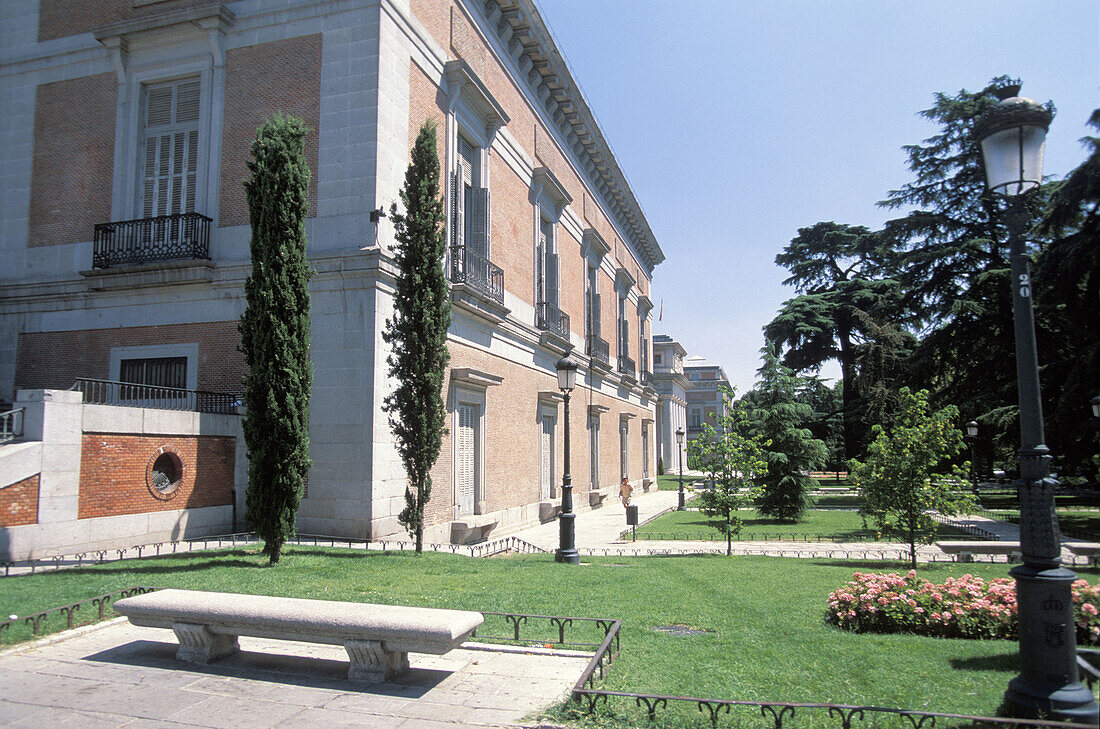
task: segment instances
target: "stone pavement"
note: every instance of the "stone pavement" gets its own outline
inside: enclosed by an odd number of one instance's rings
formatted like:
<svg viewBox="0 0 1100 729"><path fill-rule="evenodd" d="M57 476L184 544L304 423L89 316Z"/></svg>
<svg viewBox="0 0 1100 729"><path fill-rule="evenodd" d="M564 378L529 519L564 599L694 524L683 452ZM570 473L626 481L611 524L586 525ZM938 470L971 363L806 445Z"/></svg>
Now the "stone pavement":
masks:
<svg viewBox="0 0 1100 729"><path fill-rule="evenodd" d="M411 670L405 677L390 683L349 682L346 678L347 658L342 647L241 637L241 652L209 665L181 664L174 659L176 644L172 631L135 627L120 619L67 632L0 653L0 726L16 729L297 729L369 727L380 729L453 729L457 727L534 726L523 719L563 698L583 671L590 657L576 652L514 649L470 644L442 656L410 654Z"/></svg>

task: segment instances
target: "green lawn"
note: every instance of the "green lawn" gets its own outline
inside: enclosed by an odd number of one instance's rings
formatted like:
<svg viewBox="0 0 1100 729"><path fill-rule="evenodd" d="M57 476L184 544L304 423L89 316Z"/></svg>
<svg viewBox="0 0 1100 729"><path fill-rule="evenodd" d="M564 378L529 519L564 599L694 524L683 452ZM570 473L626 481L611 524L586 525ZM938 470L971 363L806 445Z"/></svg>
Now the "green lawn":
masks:
<svg viewBox="0 0 1100 729"><path fill-rule="evenodd" d="M743 523L742 531L738 538L742 540L790 540L815 541L818 537L832 541L853 541L871 539L874 535L864 528L859 514L852 511L830 510L810 510L805 513L803 521L793 524L760 517L756 511L741 511ZM654 539L711 539L724 542L724 538L712 524L710 518L698 511L690 510L669 512L638 528L638 537ZM971 536L965 532L947 527L941 527L939 537L956 539Z"/></svg>
<svg viewBox="0 0 1100 729"><path fill-rule="evenodd" d="M0 612L25 614L137 584L304 597L552 615L619 618L623 621L622 652L604 685L613 690L749 700L821 701L981 714L994 714L1017 664L1015 642L948 640L902 635L857 635L833 629L822 621L828 593L850 580L854 571L879 569L878 565L752 557L591 558L589 566L556 565L549 555L478 559L438 554L384 553L288 546L280 566L268 569L254 548L120 562L3 580ZM986 577L1006 576L1005 565L922 565L921 573L933 581L968 572ZM676 637L651 630L662 625L687 625L709 632L691 637ZM684 711L684 727L700 720L693 705ZM5 642L26 637L18 631L4 637ZM1085 571L1093 582L1098 570ZM547 622L545 638L555 633Z"/></svg>

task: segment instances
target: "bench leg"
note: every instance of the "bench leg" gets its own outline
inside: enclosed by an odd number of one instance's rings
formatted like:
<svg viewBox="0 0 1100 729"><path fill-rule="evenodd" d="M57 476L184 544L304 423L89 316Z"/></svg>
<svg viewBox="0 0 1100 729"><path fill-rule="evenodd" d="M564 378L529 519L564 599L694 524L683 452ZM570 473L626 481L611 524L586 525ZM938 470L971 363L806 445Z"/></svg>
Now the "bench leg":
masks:
<svg viewBox="0 0 1100 729"><path fill-rule="evenodd" d="M408 670L409 664L406 652L392 651L384 649L382 641L367 641L350 640L344 644L350 660L348 678L352 680L374 681L375 682L388 681Z"/></svg>
<svg viewBox="0 0 1100 729"><path fill-rule="evenodd" d="M205 625L178 623L173 623L172 628L180 644L176 656L178 660L197 663L209 663L239 651L239 644L236 636L213 633L209 631Z"/></svg>

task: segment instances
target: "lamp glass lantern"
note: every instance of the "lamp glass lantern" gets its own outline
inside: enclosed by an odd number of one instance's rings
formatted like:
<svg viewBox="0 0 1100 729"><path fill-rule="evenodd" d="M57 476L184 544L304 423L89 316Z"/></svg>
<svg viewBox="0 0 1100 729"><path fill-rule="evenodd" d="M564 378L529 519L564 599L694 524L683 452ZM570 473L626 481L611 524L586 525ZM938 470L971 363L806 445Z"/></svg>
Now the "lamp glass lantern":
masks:
<svg viewBox="0 0 1100 729"><path fill-rule="evenodd" d="M683 428L681 427L676 430L675 433L676 439L678 444L681 445L683 444L684 435L685 435ZM1093 409L1095 413L1098 406L1094 403Z"/></svg>
<svg viewBox="0 0 1100 729"><path fill-rule="evenodd" d="M979 424L973 420L966 423L966 432L968 437L972 438L976 438L978 434Z"/></svg>
<svg viewBox="0 0 1100 729"><path fill-rule="evenodd" d="M556 364L556 368L558 384L558 388L564 392L570 392L575 388L576 376L578 364L570 358L566 357L559 360Z"/></svg>
<svg viewBox="0 0 1100 729"><path fill-rule="evenodd" d="M1096 395L1091 400L1091 407L1092 413L1094 418L1100 418L1100 395Z"/></svg>
<svg viewBox="0 0 1100 729"><path fill-rule="evenodd" d="M975 129L975 135L979 139L989 189L1010 197L1020 195L1042 184L1042 171L1046 134L1053 116L1048 109L1032 100L1018 96L1019 85L1004 86L995 92L1000 99L999 103L983 116Z"/></svg>

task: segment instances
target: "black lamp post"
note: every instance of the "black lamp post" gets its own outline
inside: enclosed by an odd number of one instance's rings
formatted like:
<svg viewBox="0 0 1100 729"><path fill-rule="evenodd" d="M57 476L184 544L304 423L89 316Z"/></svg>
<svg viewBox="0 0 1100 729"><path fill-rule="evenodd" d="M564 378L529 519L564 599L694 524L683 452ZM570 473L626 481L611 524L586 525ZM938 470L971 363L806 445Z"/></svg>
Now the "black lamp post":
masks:
<svg viewBox="0 0 1100 729"><path fill-rule="evenodd" d="M575 547L575 514L573 510L572 488L570 469L570 433L569 410L570 393L575 387L578 364L573 360L565 356L556 363L558 386L564 396L564 457L561 511L559 515L559 548L555 553L555 561L579 565L579 554Z"/></svg>
<svg viewBox="0 0 1100 729"><path fill-rule="evenodd" d="M678 504L678 510L683 511L686 509L685 504L685 498L683 486L683 441L685 433L681 426L675 433L678 445L679 455L679 481Z"/></svg>
<svg viewBox="0 0 1100 729"><path fill-rule="evenodd" d="M1010 571L1017 584L1021 673L1010 681L1005 700L1014 714L1097 725L1099 711L1091 692L1080 681L1076 660L1075 629L1071 585L1077 575L1061 566L1059 532L1054 507L1054 490L1058 482L1050 476L1050 449L1045 445L1033 315L1030 264L1024 242L1025 196L1041 184L1044 141L1053 114L1044 106L1018 96L1019 86L1006 86L996 92L1000 100L975 125L975 139L980 143L989 189L1005 197L1010 249L1021 440L1019 455L1020 479L1017 483L1021 513L1020 532L1023 563Z"/></svg>
<svg viewBox="0 0 1100 729"><path fill-rule="evenodd" d="M966 423L966 434L963 439L970 445L971 476L972 484L972 493L978 494L978 474L976 456L976 448L979 424L973 420Z"/></svg>

